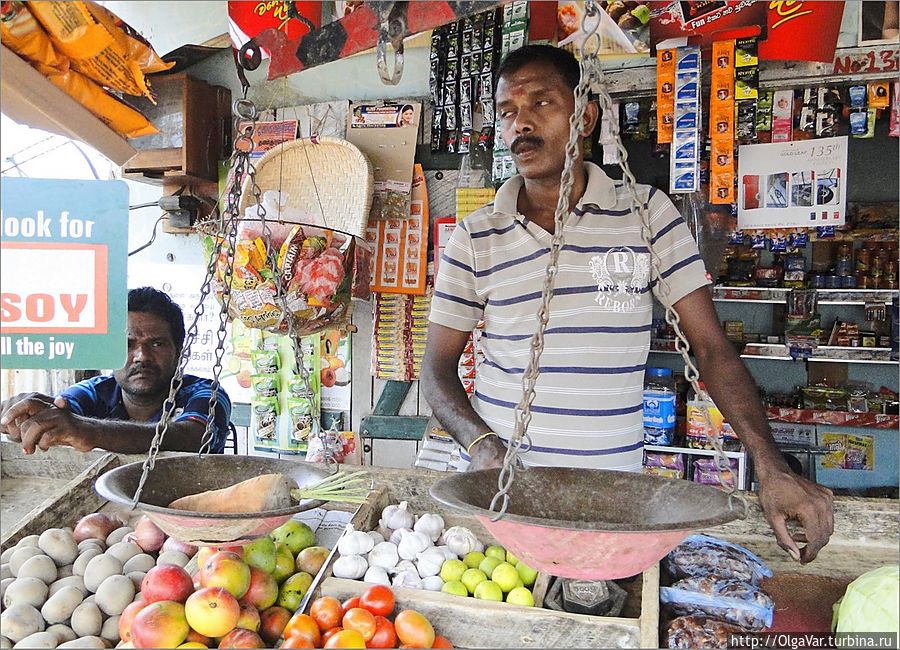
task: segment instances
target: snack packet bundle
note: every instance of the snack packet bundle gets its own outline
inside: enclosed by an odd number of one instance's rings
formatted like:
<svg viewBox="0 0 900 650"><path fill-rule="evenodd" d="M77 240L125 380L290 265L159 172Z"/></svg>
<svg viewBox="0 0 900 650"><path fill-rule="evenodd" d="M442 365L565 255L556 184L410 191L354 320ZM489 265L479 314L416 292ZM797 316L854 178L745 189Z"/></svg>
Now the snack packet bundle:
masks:
<svg viewBox="0 0 900 650"><path fill-rule="evenodd" d="M755 555L741 546L709 536L697 534L689 537L667 555L662 563L674 579L714 576L720 579L743 581L757 586L762 579L773 575L771 570Z"/></svg>
<svg viewBox="0 0 900 650"><path fill-rule="evenodd" d="M670 587L660 587L660 601L676 616L701 615L710 616L755 632L771 626L774 613L774 604L770 597L755 586L744 581L719 579L713 575L700 578L690 578L678 581Z"/></svg>
<svg viewBox="0 0 900 650"><path fill-rule="evenodd" d="M706 485L720 486L715 458L701 458L693 461L694 469L694 482ZM738 463L736 459L729 459L730 470L723 471L723 478L726 486L730 487L734 485L738 470Z"/></svg>
<svg viewBox="0 0 900 650"><path fill-rule="evenodd" d="M684 478L685 472L685 467L683 454L671 453L645 452L644 473L659 476L666 478L680 479Z"/></svg>

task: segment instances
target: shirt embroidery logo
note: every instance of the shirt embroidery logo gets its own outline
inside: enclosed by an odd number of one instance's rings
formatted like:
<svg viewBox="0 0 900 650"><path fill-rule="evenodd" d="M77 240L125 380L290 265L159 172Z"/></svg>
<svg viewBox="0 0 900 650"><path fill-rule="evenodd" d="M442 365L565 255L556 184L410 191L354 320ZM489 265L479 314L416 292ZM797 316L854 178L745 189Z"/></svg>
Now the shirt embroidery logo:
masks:
<svg viewBox="0 0 900 650"><path fill-rule="evenodd" d="M630 247L616 247L601 255L594 256L589 263L592 274L598 285L598 294L595 300L598 304L615 312L625 312L634 311L641 292L647 286L650 276L650 255L646 253L635 253Z"/></svg>

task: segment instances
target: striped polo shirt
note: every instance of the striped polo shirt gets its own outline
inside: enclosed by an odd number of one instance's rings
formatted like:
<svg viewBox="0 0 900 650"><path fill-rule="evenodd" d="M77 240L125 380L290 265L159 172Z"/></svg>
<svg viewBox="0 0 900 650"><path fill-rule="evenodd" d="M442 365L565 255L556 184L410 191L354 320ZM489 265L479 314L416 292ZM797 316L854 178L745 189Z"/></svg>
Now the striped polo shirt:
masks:
<svg viewBox="0 0 900 650"><path fill-rule="evenodd" d="M598 166L586 162L587 184L585 193L567 219L547 331L529 429L532 445L522 459L527 465L562 466L638 471L643 463L642 385L649 348L652 311L649 250L641 238L640 217L631 211L629 194L622 182L614 182ZM528 364L552 235L517 212L517 198L525 180L516 175L499 189L494 202L466 217L453 232L441 263L430 313L430 321L460 331L471 331L482 318L486 326L480 341L485 357L477 372L472 404L477 413L505 441L514 431L514 411L521 398L523 373ZM698 248L684 220L664 192L640 184L637 195L647 202L654 250L673 303L709 282Z"/></svg>

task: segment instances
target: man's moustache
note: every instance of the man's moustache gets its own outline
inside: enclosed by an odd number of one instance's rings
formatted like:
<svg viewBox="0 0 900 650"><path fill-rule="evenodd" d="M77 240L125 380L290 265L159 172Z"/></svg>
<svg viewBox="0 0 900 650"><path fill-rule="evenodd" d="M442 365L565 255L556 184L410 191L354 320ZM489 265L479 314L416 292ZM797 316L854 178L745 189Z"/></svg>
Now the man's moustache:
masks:
<svg viewBox="0 0 900 650"><path fill-rule="evenodd" d="M530 145L536 148L542 147L544 143L543 139L535 136L519 136L511 143L510 149L515 155L522 146Z"/></svg>

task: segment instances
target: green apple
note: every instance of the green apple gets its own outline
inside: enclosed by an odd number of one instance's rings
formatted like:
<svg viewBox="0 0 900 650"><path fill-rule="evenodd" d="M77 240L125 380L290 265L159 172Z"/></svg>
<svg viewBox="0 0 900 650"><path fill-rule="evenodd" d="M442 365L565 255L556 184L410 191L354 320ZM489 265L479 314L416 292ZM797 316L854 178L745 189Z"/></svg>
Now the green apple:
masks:
<svg viewBox="0 0 900 650"><path fill-rule="evenodd" d="M463 561L467 567L472 568L478 568L481 562L485 559L485 555L482 552L474 551L469 553L464 556Z"/></svg>
<svg viewBox="0 0 900 650"><path fill-rule="evenodd" d="M293 555L287 545L282 543L275 543L276 555L276 563L275 568L272 572L272 575L279 584L295 573L295 560Z"/></svg>
<svg viewBox="0 0 900 650"><path fill-rule="evenodd" d="M506 602L527 607L533 607L535 604L533 594L527 588L521 587L517 587L509 592L506 597Z"/></svg>
<svg viewBox="0 0 900 650"><path fill-rule="evenodd" d="M515 588L516 583L519 579L518 573L513 565L503 562L496 567L491 574L491 580L499 586L505 594Z"/></svg>
<svg viewBox="0 0 900 650"><path fill-rule="evenodd" d="M446 583L460 580L467 567L462 561L454 559L448 559L443 562L439 575Z"/></svg>
<svg viewBox="0 0 900 650"><path fill-rule="evenodd" d="M519 559L508 550L506 552L505 561L515 567L519 563Z"/></svg>
<svg viewBox="0 0 900 650"><path fill-rule="evenodd" d="M496 567L504 561L499 559L495 557L487 557L479 564L478 568L486 574L484 575L490 576L493 572Z"/></svg>
<svg viewBox="0 0 900 650"><path fill-rule="evenodd" d="M271 532L270 537L277 543L283 543L287 545L293 555L295 555L304 549L316 544L315 534L309 526L295 519L291 519Z"/></svg>
<svg viewBox="0 0 900 650"><path fill-rule="evenodd" d="M479 569L472 568L465 571L461 577L461 581L471 595L475 590L478 584L487 580L487 575Z"/></svg>
<svg viewBox="0 0 900 650"><path fill-rule="evenodd" d="M496 545L490 545L484 552L487 557L493 557L497 559L502 562L506 560L506 551L503 547Z"/></svg>
<svg viewBox="0 0 900 650"><path fill-rule="evenodd" d="M243 546L243 560L249 565L270 574L276 569L277 557L275 542L270 537L261 537Z"/></svg>
<svg viewBox="0 0 900 650"><path fill-rule="evenodd" d="M465 585L460 580L453 580L455 581L445 582L442 587L441 591L452 595L465 597L468 596L468 591Z"/></svg>
<svg viewBox="0 0 900 650"><path fill-rule="evenodd" d="M289 578L281 585L277 602L278 606L283 607L292 612L297 609L313 581L313 577L307 573L301 572L293 575Z"/></svg>
<svg viewBox="0 0 900 650"><path fill-rule="evenodd" d="M503 594L501 588L494 582L487 580L478 584L474 593L474 597L479 599L503 602Z"/></svg>
<svg viewBox="0 0 900 650"><path fill-rule="evenodd" d="M532 586L537 578L538 572L520 561L516 567L517 571L525 586Z"/></svg>

